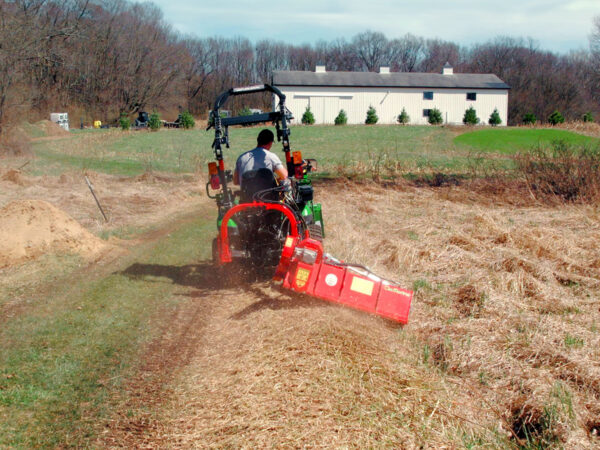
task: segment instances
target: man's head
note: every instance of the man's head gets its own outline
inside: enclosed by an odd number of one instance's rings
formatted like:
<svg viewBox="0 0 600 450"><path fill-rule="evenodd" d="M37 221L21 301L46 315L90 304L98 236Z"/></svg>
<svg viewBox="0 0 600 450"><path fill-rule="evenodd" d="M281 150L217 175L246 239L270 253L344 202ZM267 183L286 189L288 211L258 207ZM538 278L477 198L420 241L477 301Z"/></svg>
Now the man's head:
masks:
<svg viewBox="0 0 600 450"><path fill-rule="evenodd" d="M271 146L274 140L274 136L273 132L267 129L263 129L258 135L257 139L257 143L259 147L264 147L262 148L270 149Z"/></svg>

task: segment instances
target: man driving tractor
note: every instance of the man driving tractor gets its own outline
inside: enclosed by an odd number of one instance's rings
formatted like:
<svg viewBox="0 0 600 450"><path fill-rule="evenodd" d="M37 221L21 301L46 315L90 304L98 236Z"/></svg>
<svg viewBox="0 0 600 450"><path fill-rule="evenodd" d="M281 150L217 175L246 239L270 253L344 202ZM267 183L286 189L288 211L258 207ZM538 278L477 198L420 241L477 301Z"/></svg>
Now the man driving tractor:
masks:
<svg viewBox="0 0 600 450"><path fill-rule="evenodd" d="M275 178L276 175L280 183L288 178L288 172L277 155L270 151L274 141L274 133L267 129L263 129L258 135L257 140L257 147L240 155L237 160L233 178L234 185L240 185L243 194L247 201L251 201L254 194L262 190L271 188L277 185Z"/></svg>

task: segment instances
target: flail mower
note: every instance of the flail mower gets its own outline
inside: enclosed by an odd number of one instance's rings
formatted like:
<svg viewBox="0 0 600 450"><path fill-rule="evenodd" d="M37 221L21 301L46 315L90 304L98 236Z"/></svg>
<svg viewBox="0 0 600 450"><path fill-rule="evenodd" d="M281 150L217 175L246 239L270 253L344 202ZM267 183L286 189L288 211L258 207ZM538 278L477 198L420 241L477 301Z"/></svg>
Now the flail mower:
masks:
<svg viewBox="0 0 600 450"><path fill-rule="evenodd" d="M301 152L291 151L289 122L293 117L285 105L285 95L276 87L267 84L231 89L221 94L215 102L207 130L214 127L215 137L212 145L216 161L208 163L209 181L206 186L207 195L216 200L218 208L218 235L213 242L213 262L220 266L237 263L246 269L271 273L274 282L287 289L376 314L401 323L407 323L413 294L396 283L377 276L364 266L341 261L324 252L323 246L324 230L321 205L313 201L313 189L310 174L317 169L317 160L303 158ZM289 180L278 185L273 174L267 168L256 171L253 179L244 181L240 190L232 191L233 172L224 168L223 146L229 148L229 126L269 123L275 124L277 141L282 143ZM229 97L269 91L279 101L274 111L246 116L221 117L220 110Z"/></svg>

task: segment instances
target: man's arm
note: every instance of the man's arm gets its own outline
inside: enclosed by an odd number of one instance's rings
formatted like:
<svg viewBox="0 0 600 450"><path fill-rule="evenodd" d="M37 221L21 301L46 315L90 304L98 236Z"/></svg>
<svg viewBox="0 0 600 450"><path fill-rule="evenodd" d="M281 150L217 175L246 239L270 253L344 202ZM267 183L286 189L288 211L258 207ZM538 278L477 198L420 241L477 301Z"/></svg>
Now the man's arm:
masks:
<svg viewBox="0 0 600 450"><path fill-rule="evenodd" d="M274 173L278 176L280 180L285 180L288 176L288 172L286 168L282 165L275 169Z"/></svg>

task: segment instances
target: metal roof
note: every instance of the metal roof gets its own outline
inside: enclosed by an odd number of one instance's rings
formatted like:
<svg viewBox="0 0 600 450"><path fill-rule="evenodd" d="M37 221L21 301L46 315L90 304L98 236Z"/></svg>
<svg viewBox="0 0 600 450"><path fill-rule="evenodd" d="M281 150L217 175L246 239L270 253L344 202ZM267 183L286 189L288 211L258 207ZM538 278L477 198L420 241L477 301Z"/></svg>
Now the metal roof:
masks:
<svg viewBox="0 0 600 450"><path fill-rule="evenodd" d="M384 74L371 72L331 72L317 73L310 71L273 71L273 85L278 86L344 87L418 88L493 89L509 89L511 88L494 74L460 74L445 75L436 73L394 72Z"/></svg>

